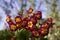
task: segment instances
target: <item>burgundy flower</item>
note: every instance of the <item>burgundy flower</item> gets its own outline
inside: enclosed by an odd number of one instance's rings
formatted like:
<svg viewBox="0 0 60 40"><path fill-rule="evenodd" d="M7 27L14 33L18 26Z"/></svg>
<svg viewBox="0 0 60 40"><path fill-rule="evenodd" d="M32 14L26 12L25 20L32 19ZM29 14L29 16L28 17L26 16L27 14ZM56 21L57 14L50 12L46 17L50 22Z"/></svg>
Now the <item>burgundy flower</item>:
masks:
<svg viewBox="0 0 60 40"><path fill-rule="evenodd" d="M53 24L52 21L53 23L53 19L52 18L48 18L47 21L47 22L50 26L50 28Z"/></svg>
<svg viewBox="0 0 60 40"><path fill-rule="evenodd" d="M38 11L35 15L36 19L38 20L42 18L42 14L41 11Z"/></svg>
<svg viewBox="0 0 60 40"><path fill-rule="evenodd" d="M21 23L16 23L16 27L18 28L21 28Z"/></svg>
<svg viewBox="0 0 60 40"><path fill-rule="evenodd" d="M25 17L21 20L26 21L28 20L28 16Z"/></svg>
<svg viewBox="0 0 60 40"><path fill-rule="evenodd" d="M18 23L20 23L22 19L21 18L20 16L16 16L15 18L15 22Z"/></svg>
<svg viewBox="0 0 60 40"><path fill-rule="evenodd" d="M37 38L40 36L39 32L35 30L33 30L32 33L33 36Z"/></svg>
<svg viewBox="0 0 60 40"><path fill-rule="evenodd" d="M7 22L10 22L11 21L11 17L8 15L6 19Z"/></svg>
<svg viewBox="0 0 60 40"><path fill-rule="evenodd" d="M48 21L52 23L53 19L52 18L48 18Z"/></svg>
<svg viewBox="0 0 60 40"><path fill-rule="evenodd" d="M15 31L17 29L16 25L12 23L12 24L9 25L11 31Z"/></svg>
<svg viewBox="0 0 60 40"><path fill-rule="evenodd" d="M21 27L21 28L25 28L27 24L28 18L29 17L24 17L20 23Z"/></svg>
<svg viewBox="0 0 60 40"><path fill-rule="evenodd" d="M28 22L23 20L21 23L21 27L24 28L26 27L27 23Z"/></svg>
<svg viewBox="0 0 60 40"><path fill-rule="evenodd" d="M27 24L26 29L31 30L33 30L34 26L33 22L30 20L28 20Z"/></svg>
<svg viewBox="0 0 60 40"><path fill-rule="evenodd" d="M49 23L46 22L42 24L42 27L46 28L50 28L50 27Z"/></svg>
<svg viewBox="0 0 60 40"><path fill-rule="evenodd" d="M33 12L33 9L31 8L30 7L28 11L27 11L29 14Z"/></svg>
<svg viewBox="0 0 60 40"><path fill-rule="evenodd" d="M41 27L39 33L40 31L40 36L43 36L48 35L49 31L49 27L48 29L46 28Z"/></svg>
<svg viewBox="0 0 60 40"><path fill-rule="evenodd" d="M32 21L28 21L28 27L32 28L33 26L33 22Z"/></svg>
<svg viewBox="0 0 60 40"><path fill-rule="evenodd" d="M8 15L6 19L6 20L8 24L12 24L13 22L10 16Z"/></svg>
<svg viewBox="0 0 60 40"><path fill-rule="evenodd" d="M36 18L33 16L31 16L30 19L35 25L37 22Z"/></svg>
<svg viewBox="0 0 60 40"><path fill-rule="evenodd" d="M8 22L9 25L14 23L12 22L14 21L12 21Z"/></svg>

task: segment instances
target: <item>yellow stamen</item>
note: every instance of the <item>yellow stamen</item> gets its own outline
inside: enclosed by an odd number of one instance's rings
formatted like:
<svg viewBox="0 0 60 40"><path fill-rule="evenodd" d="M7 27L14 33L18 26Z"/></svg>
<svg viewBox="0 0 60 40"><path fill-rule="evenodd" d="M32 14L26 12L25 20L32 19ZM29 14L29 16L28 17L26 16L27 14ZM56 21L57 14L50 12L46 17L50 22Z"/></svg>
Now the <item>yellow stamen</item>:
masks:
<svg viewBox="0 0 60 40"><path fill-rule="evenodd" d="M23 21L22 25L25 26L26 22L27 21Z"/></svg>
<svg viewBox="0 0 60 40"><path fill-rule="evenodd" d="M47 32L46 28L45 30L44 28L42 31L42 34L46 34Z"/></svg>
<svg viewBox="0 0 60 40"><path fill-rule="evenodd" d="M39 17L40 19L40 15L36 15L38 19Z"/></svg>
<svg viewBox="0 0 60 40"><path fill-rule="evenodd" d="M20 24L16 24L17 27L20 27Z"/></svg>
<svg viewBox="0 0 60 40"><path fill-rule="evenodd" d="M35 36L39 36L38 32L35 32L34 34Z"/></svg>
<svg viewBox="0 0 60 40"><path fill-rule="evenodd" d="M30 9L29 12L32 13L33 11L33 9Z"/></svg>
<svg viewBox="0 0 60 40"><path fill-rule="evenodd" d="M21 21L20 18L16 18L16 22L20 22Z"/></svg>
<svg viewBox="0 0 60 40"><path fill-rule="evenodd" d="M16 26L15 25L11 25L11 29L14 30L16 29Z"/></svg>
<svg viewBox="0 0 60 40"><path fill-rule="evenodd" d="M32 22L29 22L28 25L31 29L33 25Z"/></svg>
<svg viewBox="0 0 60 40"><path fill-rule="evenodd" d="M10 18L8 16L6 20L8 23L10 20Z"/></svg>
<svg viewBox="0 0 60 40"><path fill-rule="evenodd" d="M48 27L48 24L45 24L46 27Z"/></svg>

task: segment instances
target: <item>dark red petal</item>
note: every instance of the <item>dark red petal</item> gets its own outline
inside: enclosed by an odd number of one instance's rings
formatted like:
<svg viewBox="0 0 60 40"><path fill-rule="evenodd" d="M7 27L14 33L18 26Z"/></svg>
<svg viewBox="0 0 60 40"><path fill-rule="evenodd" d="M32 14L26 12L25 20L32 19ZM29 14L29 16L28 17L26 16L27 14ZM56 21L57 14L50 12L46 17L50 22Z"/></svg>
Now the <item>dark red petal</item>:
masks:
<svg viewBox="0 0 60 40"><path fill-rule="evenodd" d="M46 22L42 24L42 27L45 28L50 28L50 24Z"/></svg>
<svg viewBox="0 0 60 40"><path fill-rule="evenodd" d="M33 12L33 9L31 8L29 8L28 12L27 10L28 14L29 14Z"/></svg>
<svg viewBox="0 0 60 40"><path fill-rule="evenodd" d="M26 29L31 30L35 29L34 28L34 24L33 23L30 19L29 21L28 19ZM32 24L29 26L28 22L29 23L32 22ZM30 28L30 26L31 26L31 27Z"/></svg>
<svg viewBox="0 0 60 40"><path fill-rule="evenodd" d="M48 21L52 22L54 20L52 18L48 18Z"/></svg>
<svg viewBox="0 0 60 40"><path fill-rule="evenodd" d="M32 33L33 36L37 38L40 36L39 32L35 30L33 30Z"/></svg>
<svg viewBox="0 0 60 40"><path fill-rule="evenodd" d="M18 23L20 23L22 19L21 18L20 16L16 16L15 18L15 22ZM18 17L18 21L17 19Z"/></svg>
<svg viewBox="0 0 60 40"><path fill-rule="evenodd" d="M40 31L40 36L43 36L48 35L49 31L49 27L48 29L41 27L39 33Z"/></svg>
<svg viewBox="0 0 60 40"><path fill-rule="evenodd" d="M16 27L18 28L21 28L21 23L16 23Z"/></svg>
<svg viewBox="0 0 60 40"><path fill-rule="evenodd" d="M11 31L16 31L17 28L15 24L14 23L9 25ZM14 27L14 28L13 29L13 27Z"/></svg>
<svg viewBox="0 0 60 40"><path fill-rule="evenodd" d="M42 14L39 10L35 15L35 16L37 20L42 19Z"/></svg>
<svg viewBox="0 0 60 40"><path fill-rule="evenodd" d="M36 18L33 16L31 16L30 19L35 25L37 22Z"/></svg>
<svg viewBox="0 0 60 40"><path fill-rule="evenodd" d="M6 19L7 23L12 21L11 17L9 16L8 15Z"/></svg>

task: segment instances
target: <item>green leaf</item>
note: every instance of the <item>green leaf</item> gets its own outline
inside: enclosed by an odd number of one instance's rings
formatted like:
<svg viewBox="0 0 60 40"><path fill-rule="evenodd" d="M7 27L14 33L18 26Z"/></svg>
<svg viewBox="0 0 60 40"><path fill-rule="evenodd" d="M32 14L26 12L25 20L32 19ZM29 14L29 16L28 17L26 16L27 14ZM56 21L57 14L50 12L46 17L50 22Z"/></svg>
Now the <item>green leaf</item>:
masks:
<svg viewBox="0 0 60 40"><path fill-rule="evenodd" d="M29 34L26 29L21 29L21 31L17 33L17 39L20 40L18 39L23 40L28 40Z"/></svg>

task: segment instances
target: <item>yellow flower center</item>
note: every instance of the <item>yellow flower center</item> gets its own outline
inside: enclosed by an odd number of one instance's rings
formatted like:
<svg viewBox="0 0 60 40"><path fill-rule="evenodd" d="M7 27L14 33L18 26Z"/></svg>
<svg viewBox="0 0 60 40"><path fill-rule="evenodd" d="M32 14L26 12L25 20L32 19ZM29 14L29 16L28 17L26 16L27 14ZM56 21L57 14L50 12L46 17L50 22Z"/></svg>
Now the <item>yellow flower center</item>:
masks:
<svg viewBox="0 0 60 40"><path fill-rule="evenodd" d="M20 22L21 21L20 18L16 18L16 22Z"/></svg>
<svg viewBox="0 0 60 40"><path fill-rule="evenodd" d="M34 10L30 9L29 12L32 13L33 11Z"/></svg>
<svg viewBox="0 0 60 40"><path fill-rule="evenodd" d="M32 22L28 22L28 27L32 28L33 25Z"/></svg>
<svg viewBox="0 0 60 40"><path fill-rule="evenodd" d="M45 24L45 27L48 27L48 24Z"/></svg>
<svg viewBox="0 0 60 40"><path fill-rule="evenodd" d="M25 26L26 25L26 21L23 21L22 25Z"/></svg>
<svg viewBox="0 0 60 40"><path fill-rule="evenodd" d="M20 27L20 24L16 24L17 27Z"/></svg>
<svg viewBox="0 0 60 40"><path fill-rule="evenodd" d="M36 36L39 36L39 33L37 31L33 34Z"/></svg>
<svg viewBox="0 0 60 40"><path fill-rule="evenodd" d="M14 30L16 29L16 26L15 25L11 25L11 29Z"/></svg>
<svg viewBox="0 0 60 40"><path fill-rule="evenodd" d="M36 15L38 19L39 17L40 19L40 15Z"/></svg>
<svg viewBox="0 0 60 40"><path fill-rule="evenodd" d="M42 34L46 34L47 32L46 28L45 30L44 28L42 31Z"/></svg>

